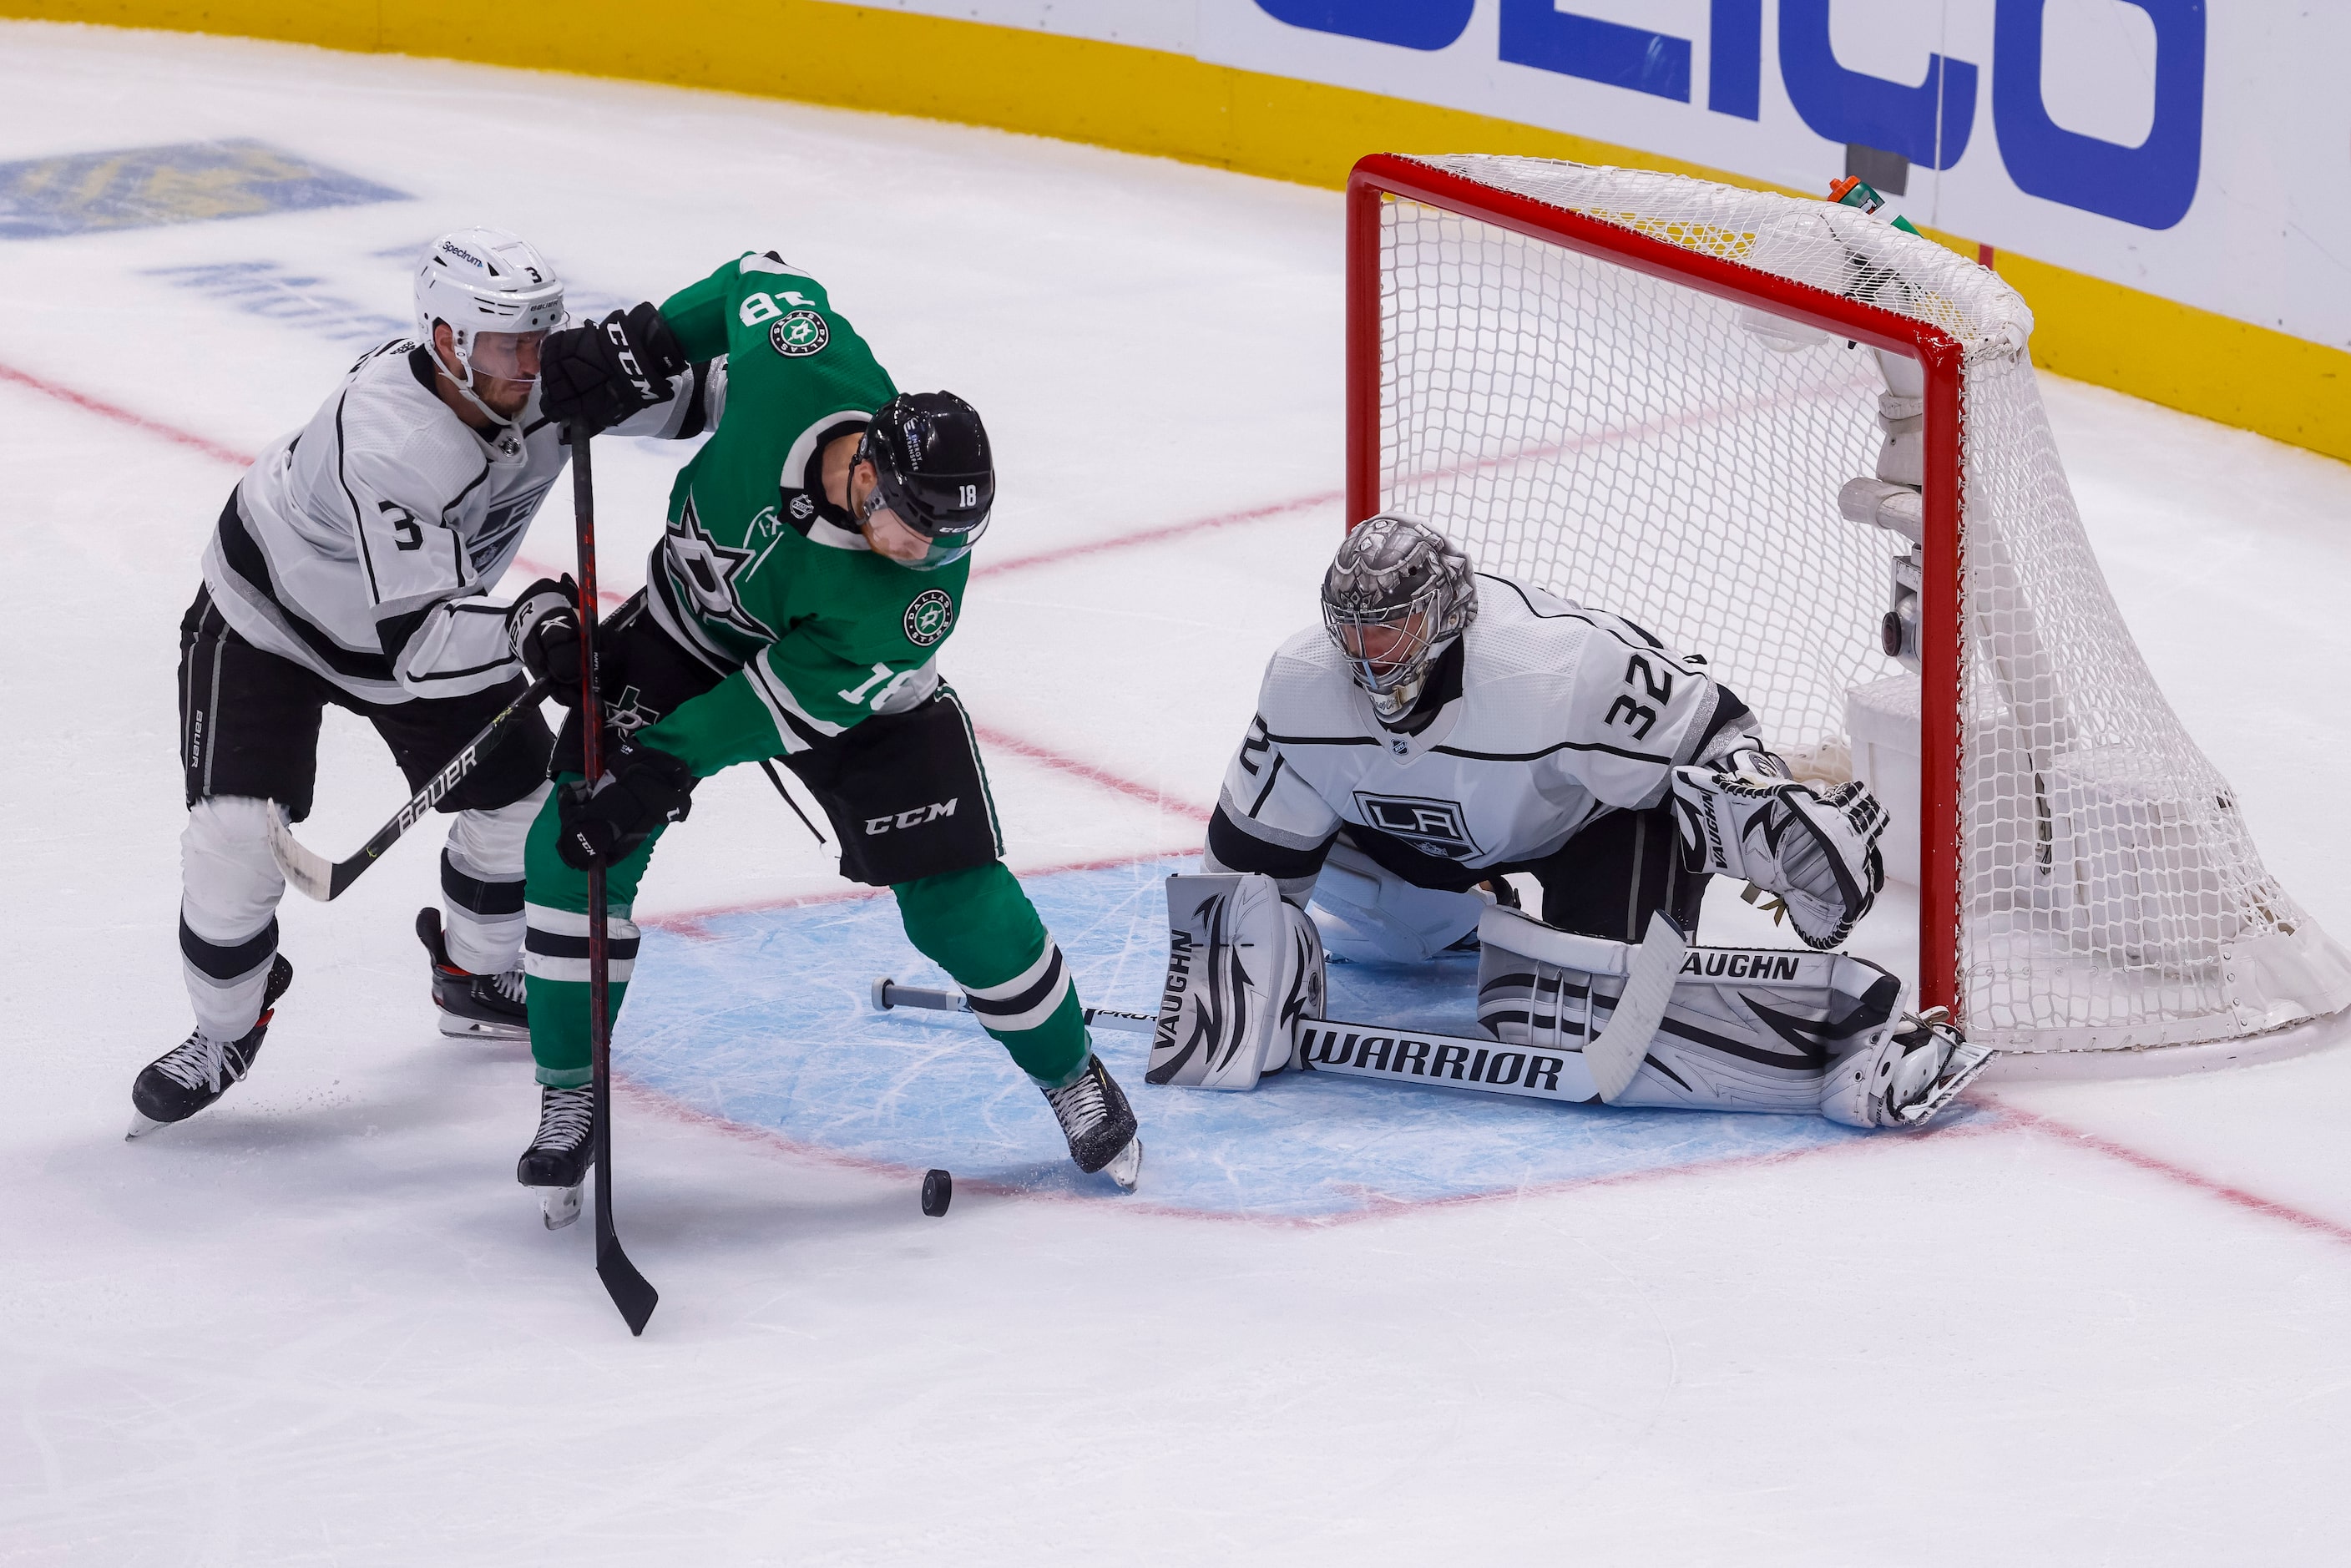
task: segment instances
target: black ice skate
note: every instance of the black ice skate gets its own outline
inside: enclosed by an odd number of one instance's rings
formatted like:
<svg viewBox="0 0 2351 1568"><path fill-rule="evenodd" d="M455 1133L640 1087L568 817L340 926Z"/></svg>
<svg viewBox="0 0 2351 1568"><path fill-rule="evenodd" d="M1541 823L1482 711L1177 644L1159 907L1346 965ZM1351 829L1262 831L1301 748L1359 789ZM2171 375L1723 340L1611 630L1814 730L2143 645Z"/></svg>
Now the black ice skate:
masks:
<svg viewBox="0 0 2351 1568"><path fill-rule="evenodd" d="M281 954L276 955L266 979L261 1011L253 1027L235 1042L215 1042L199 1031L141 1070L133 1085L134 1119L125 1137L136 1138L159 1127L187 1119L214 1103L231 1084L242 1080L251 1069L273 1017L274 1004L290 986L293 971L289 961Z"/></svg>
<svg viewBox="0 0 2351 1568"><path fill-rule="evenodd" d="M549 1189L543 1200L543 1217L549 1229L560 1228L577 1219L580 1207L580 1188L594 1157L593 1092L591 1087L560 1088L542 1086L541 1118L533 1140L517 1163L517 1180L523 1186Z"/></svg>
<svg viewBox="0 0 2351 1568"><path fill-rule="evenodd" d="M1123 1093L1096 1056L1090 1053L1083 1074L1068 1087L1041 1089L1067 1137L1071 1159L1086 1173L1106 1172L1122 1189L1132 1191L1138 1183L1143 1153L1136 1120Z"/></svg>
<svg viewBox="0 0 2351 1568"><path fill-rule="evenodd" d="M430 955L434 1000L440 1014L441 1032L453 1037L491 1040L528 1040L528 1033L524 976L519 967L496 975L475 974L455 966L448 956L439 910L429 906L420 910L416 922L416 933Z"/></svg>

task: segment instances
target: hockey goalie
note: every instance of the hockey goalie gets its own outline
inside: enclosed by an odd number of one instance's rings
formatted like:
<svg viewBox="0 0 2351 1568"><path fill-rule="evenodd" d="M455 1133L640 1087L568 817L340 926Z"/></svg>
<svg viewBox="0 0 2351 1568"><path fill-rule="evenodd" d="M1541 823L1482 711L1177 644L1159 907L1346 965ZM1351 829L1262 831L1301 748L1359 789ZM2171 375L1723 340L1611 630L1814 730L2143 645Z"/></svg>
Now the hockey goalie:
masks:
<svg viewBox="0 0 2351 1568"><path fill-rule="evenodd" d="M1883 808L1858 781L1823 790L1793 779L1735 692L1632 622L1471 567L1441 532L1409 517L1374 516L1350 532L1323 580L1322 626L1295 634L1270 659L1256 715L1226 773L1199 874L1170 877L1171 964L1148 1082L1240 1089L1291 1064L1322 1005L1325 946L1343 959L1415 964L1476 950L1479 1021L1500 1064L1543 1050L1589 1067L1590 1095L1612 1103L1821 1115L1860 1127L1923 1125L1989 1061L1938 1011L1912 1015L1898 977L1838 948L1882 886ZM1708 883L1733 876L1779 902L1803 950L1709 949L1692 946ZM1541 889L1540 918L1522 908L1510 875L1523 873ZM1481 1088L1439 1050L1451 1085Z"/></svg>

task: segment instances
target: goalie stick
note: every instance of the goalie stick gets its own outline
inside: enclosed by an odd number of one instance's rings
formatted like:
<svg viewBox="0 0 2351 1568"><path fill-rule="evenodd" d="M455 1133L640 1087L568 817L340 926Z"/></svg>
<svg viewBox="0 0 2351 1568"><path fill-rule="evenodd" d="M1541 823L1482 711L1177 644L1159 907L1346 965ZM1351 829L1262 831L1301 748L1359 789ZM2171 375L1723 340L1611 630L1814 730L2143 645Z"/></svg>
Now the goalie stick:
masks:
<svg viewBox="0 0 2351 1568"><path fill-rule="evenodd" d="M1687 936L1662 908L1652 915L1646 936L1633 957L1623 989L1607 1025L1586 1043L1583 1054L1599 1095L1611 1103L1621 1097L1639 1071L1662 1020L1687 951Z"/></svg>
<svg viewBox="0 0 2351 1568"><path fill-rule="evenodd" d="M1499 1044L1490 1039L1455 1036L1416 1029L1332 1019L1310 1019L1302 1024L1297 1064L1304 1070L1390 1082L1416 1082L1501 1095L1585 1103L1601 1097L1588 1065L1577 1052ZM883 977L873 981L871 999L878 1011L904 1008L949 1012L970 1012L967 999L961 991L904 986ZM1083 1015L1089 1026L1146 1034L1156 1030L1157 1016L1109 1009L1087 1009Z"/></svg>

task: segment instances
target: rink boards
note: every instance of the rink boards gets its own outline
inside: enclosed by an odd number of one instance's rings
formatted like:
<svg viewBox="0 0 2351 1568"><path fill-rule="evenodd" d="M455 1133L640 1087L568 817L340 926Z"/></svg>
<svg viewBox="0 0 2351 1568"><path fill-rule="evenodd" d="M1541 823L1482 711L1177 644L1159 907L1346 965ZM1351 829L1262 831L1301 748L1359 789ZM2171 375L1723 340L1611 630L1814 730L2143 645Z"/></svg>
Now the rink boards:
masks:
<svg viewBox="0 0 2351 1568"><path fill-rule="evenodd" d="M629 1082L695 1113L763 1131L789 1145L885 1168L950 1167L962 1189L1113 1197L1103 1178L1081 1176L1068 1162L1048 1107L997 1046L963 1015L873 1012L867 992L877 974L924 986L947 982L905 942L892 898L850 896L650 925L615 1046L616 1071ZM1319 1222L1434 1203L1788 1155L1865 1135L1811 1117L1721 1115L1509 1101L1461 1092L1315 1074L1282 1074L1243 1094L1156 1087L1143 1082L1148 1036L1099 1030L1095 1045L1134 1100L1147 1152L1144 1186L1127 1204L1206 1216ZM1155 1005L1165 964L1164 877L1186 862L1155 859L1023 878L1092 1004L1144 1010ZM1332 965L1331 1012L1463 1035L1474 1034L1474 957L1414 969Z"/></svg>

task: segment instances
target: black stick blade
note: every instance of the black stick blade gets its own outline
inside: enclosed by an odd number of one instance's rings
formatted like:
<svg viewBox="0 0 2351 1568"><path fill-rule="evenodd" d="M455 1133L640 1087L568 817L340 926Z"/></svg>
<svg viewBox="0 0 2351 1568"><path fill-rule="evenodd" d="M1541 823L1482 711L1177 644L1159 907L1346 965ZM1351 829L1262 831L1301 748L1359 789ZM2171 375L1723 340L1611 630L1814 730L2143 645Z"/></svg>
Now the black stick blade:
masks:
<svg viewBox="0 0 2351 1568"><path fill-rule="evenodd" d="M658 1292L632 1264L614 1235L600 1239L596 1268L600 1278L633 1335L641 1336L659 1301Z"/></svg>

